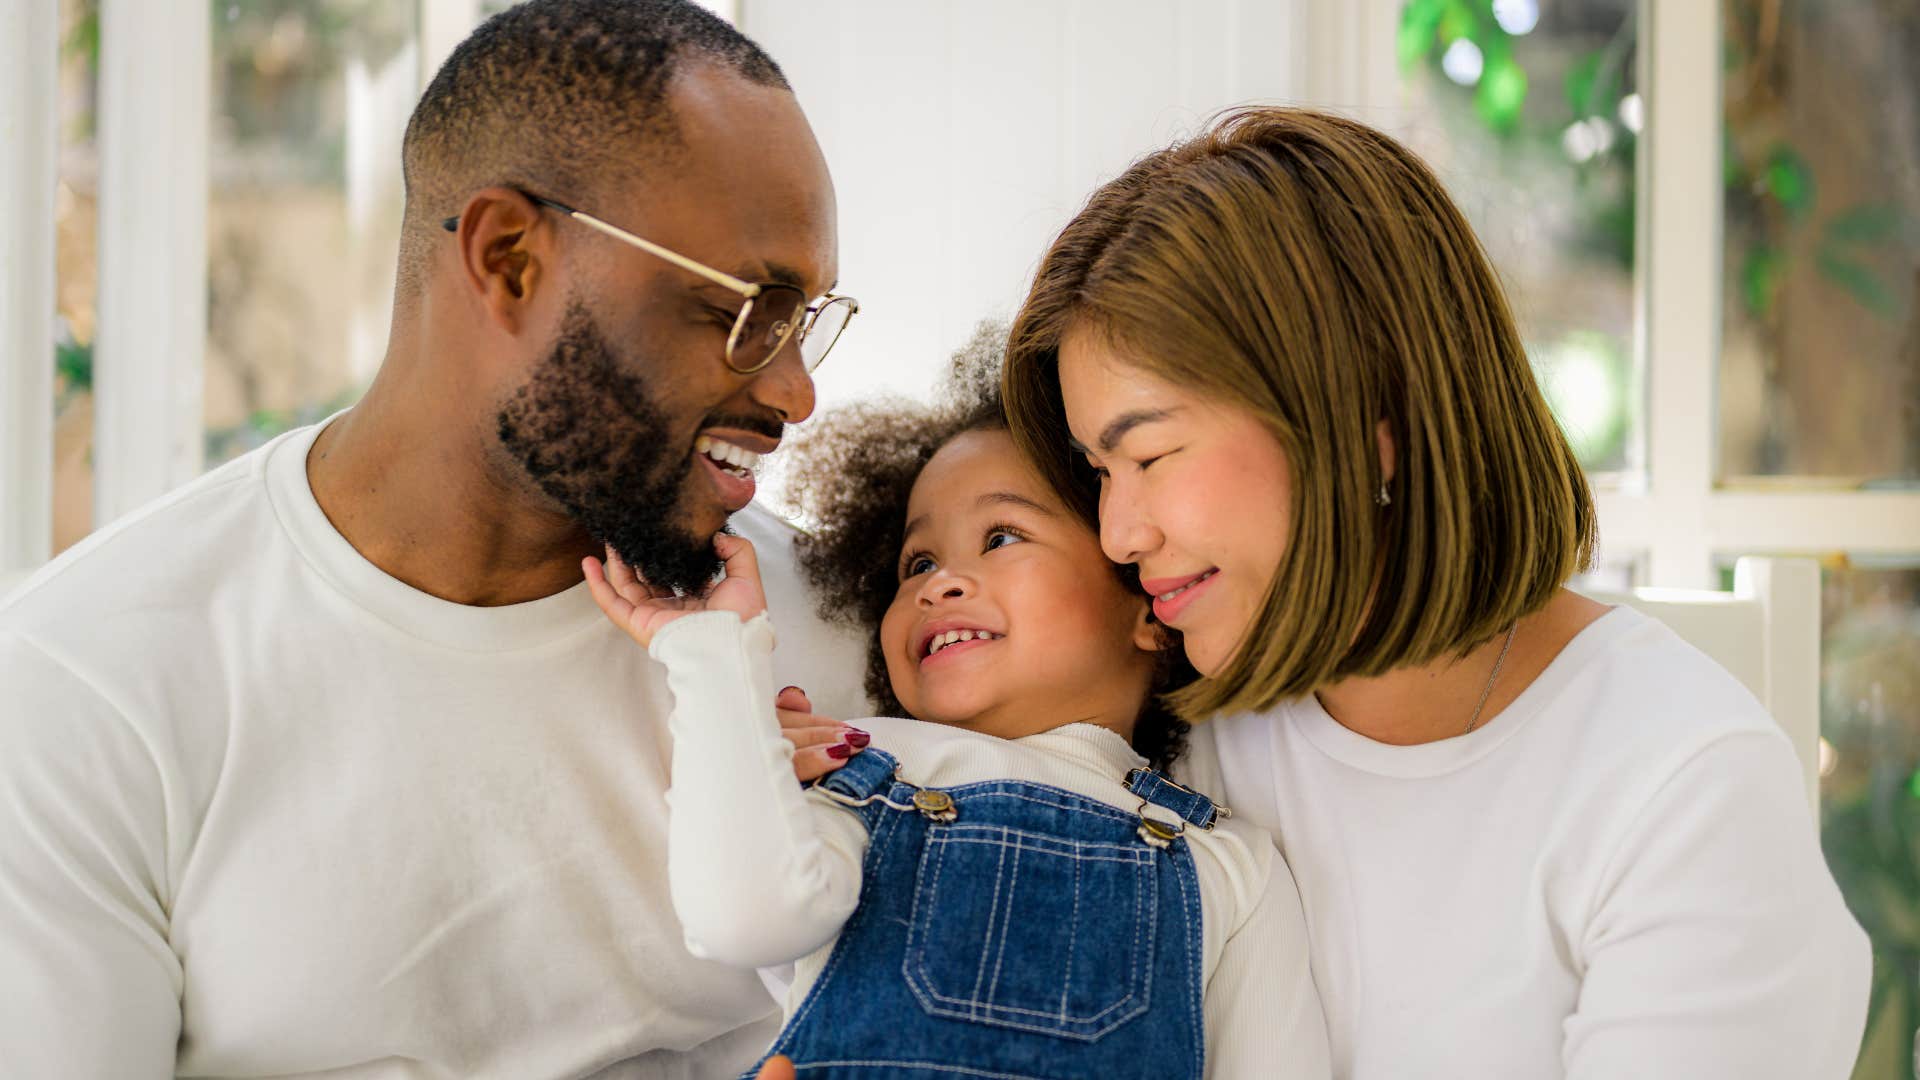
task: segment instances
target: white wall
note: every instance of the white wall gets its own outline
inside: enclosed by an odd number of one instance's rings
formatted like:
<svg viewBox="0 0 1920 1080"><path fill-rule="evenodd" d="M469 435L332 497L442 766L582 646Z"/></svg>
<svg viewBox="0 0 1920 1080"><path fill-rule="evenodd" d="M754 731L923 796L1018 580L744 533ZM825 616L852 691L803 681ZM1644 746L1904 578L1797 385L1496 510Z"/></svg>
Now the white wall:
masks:
<svg viewBox="0 0 1920 1080"><path fill-rule="evenodd" d="M822 408L887 390L923 397L979 318L1012 314L1047 244L1091 191L1143 154L1197 129L1221 107L1248 101L1296 101L1304 96L1304 0L1236 0L1201 4L1161 0L976 0L963 4L904 3L899 0L744 0L740 25L782 64L823 145L839 194L841 291L859 298L863 310L816 378Z"/></svg>

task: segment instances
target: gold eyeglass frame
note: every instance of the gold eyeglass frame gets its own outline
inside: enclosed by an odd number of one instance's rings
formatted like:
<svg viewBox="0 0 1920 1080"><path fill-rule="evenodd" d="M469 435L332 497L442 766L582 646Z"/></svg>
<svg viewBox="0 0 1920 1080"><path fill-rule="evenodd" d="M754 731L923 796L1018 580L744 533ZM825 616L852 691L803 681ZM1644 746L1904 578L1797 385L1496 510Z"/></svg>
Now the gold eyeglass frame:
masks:
<svg viewBox="0 0 1920 1080"><path fill-rule="evenodd" d="M536 205L553 210L599 232L637 248L740 295L744 301L726 341L724 361L729 369L739 374L754 374L770 364L790 340L799 348L825 310L835 304L847 304L847 320L810 364L802 357L803 366L810 373L818 368L861 307L853 297L829 293L809 303L797 287L781 283L754 284L695 260L558 201L520 189L512 189ZM787 326L780 339L760 362L749 368L736 365L733 356L758 298L770 290L790 291L800 296L805 317L796 324L775 323L775 327ZM442 226L446 231L457 233L460 218L456 216L443 219Z"/></svg>

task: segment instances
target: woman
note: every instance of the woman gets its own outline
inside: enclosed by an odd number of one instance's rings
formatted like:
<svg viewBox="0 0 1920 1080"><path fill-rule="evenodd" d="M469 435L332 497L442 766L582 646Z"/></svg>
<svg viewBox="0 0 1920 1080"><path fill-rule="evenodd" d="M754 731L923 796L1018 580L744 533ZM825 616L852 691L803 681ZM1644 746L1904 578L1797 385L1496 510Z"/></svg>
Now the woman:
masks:
<svg viewBox="0 0 1920 1080"><path fill-rule="evenodd" d="M1172 700L1196 728L1190 781L1273 832L1299 883L1339 1077L1438 1077L1846 1077L1864 1024L1869 952L1823 864L1787 739L1736 681L1651 619L1582 598L1564 587L1594 550L1594 505L1578 464L1539 394L1502 291L1471 231L1430 172L1400 145L1359 123L1310 112L1261 108L1232 114L1195 139L1149 156L1097 192L1049 250L1011 333L1004 388L1014 433L1062 493L1097 504L1104 553L1137 566L1157 617L1179 631L1202 679Z"/></svg>

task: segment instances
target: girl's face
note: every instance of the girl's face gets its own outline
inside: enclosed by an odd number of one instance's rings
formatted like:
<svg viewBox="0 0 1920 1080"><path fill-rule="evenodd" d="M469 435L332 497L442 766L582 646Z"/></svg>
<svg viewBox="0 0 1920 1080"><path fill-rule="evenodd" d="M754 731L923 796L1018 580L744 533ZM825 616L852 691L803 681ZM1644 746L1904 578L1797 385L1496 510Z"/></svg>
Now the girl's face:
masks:
<svg viewBox="0 0 1920 1080"><path fill-rule="evenodd" d="M1061 384L1069 431L1100 475L1100 545L1115 562L1136 563L1157 618L1182 632L1188 658L1203 675L1223 670L1258 613L1289 539L1291 468L1277 440L1252 412L1200 396L1123 361L1098 334L1074 329L1063 338L1058 358Z"/></svg>
<svg viewBox="0 0 1920 1080"><path fill-rule="evenodd" d="M1145 599L1122 585L1093 535L1032 470L1005 431L964 432L937 451L921 472L910 494L897 591L879 629L892 688L907 711L917 718L1014 738L1077 721L1095 722L1128 735L1150 688L1159 632L1148 622ZM948 644L955 631L971 639Z"/></svg>

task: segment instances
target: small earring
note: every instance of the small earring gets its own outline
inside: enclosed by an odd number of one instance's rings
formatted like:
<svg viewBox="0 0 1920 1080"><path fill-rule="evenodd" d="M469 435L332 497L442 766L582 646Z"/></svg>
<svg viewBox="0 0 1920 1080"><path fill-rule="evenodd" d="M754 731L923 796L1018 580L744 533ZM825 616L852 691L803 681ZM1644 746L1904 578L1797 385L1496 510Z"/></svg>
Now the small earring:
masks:
<svg viewBox="0 0 1920 1080"><path fill-rule="evenodd" d="M1392 501L1386 482L1383 481L1375 496L1374 500L1378 506L1383 508L1389 506Z"/></svg>

